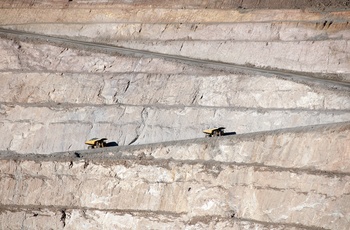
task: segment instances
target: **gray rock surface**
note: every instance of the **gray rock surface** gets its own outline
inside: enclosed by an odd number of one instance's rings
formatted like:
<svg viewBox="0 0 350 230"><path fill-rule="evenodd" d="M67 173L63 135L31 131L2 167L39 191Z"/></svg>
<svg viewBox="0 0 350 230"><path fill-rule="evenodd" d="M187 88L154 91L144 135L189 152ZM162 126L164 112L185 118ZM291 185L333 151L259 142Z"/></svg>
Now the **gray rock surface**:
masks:
<svg viewBox="0 0 350 230"><path fill-rule="evenodd" d="M46 154L54 152L86 148L83 143L90 138L101 136L109 137L109 141L115 141L120 145L153 143L157 142L205 137L201 130L215 126L225 125L228 132L247 133L314 124L322 124L349 120L349 112L300 111L266 110L223 108L209 108L183 107L178 108L150 106L86 106L82 107L72 106L20 106L2 105L1 113L2 120L0 130L5 134L0 148L21 153L29 152Z"/></svg>
<svg viewBox="0 0 350 230"><path fill-rule="evenodd" d="M350 94L346 87L334 88L316 84L291 81L275 75L244 73L224 73L206 67L194 66L153 58L118 56L64 48L50 45L2 40L1 45L4 59L2 63L1 82L4 86L0 100L5 103L1 106L2 125L0 129L7 134L1 144L3 149L19 152L46 153L82 149L86 139L98 136L105 136L121 145L149 143L203 137L202 130L214 126L226 126L229 132L246 133L315 124L349 121Z"/></svg>
<svg viewBox="0 0 350 230"><path fill-rule="evenodd" d="M350 71L349 58L349 22L350 16L348 12L333 12L325 14L295 11L276 11L275 15L267 11L250 11L246 12L215 10L208 11L194 10L175 11L164 9L155 12L151 10L153 18L149 18L147 10L134 10L136 15L140 15L143 19L136 17L130 17L129 12L121 11L117 8L115 11L104 9L96 9L96 18L85 17L92 13L87 10L74 10L75 14L81 15L78 22L72 14L73 9L52 9L52 14L48 15L36 8L36 14L44 18L38 25L36 18L26 18L19 26L17 22L7 21L9 17L0 20L8 28L59 36L70 37L80 40L97 41L124 47L183 56L192 58L232 63L242 65L251 65L257 67L316 73L337 74L345 74L348 81ZM8 14L17 14L21 12L8 10ZM289 14L294 14L295 18L290 18ZM164 18L164 14L170 16Z"/></svg>
<svg viewBox="0 0 350 230"><path fill-rule="evenodd" d="M260 229L349 229L350 211L350 95L349 4L345 1L217 1L118 1L31 1L5 0L0 3L0 167L0 229ZM88 150L84 142L93 137L107 137L114 147ZM225 126L226 136L205 138L202 129Z"/></svg>
<svg viewBox="0 0 350 230"><path fill-rule="evenodd" d="M14 205L21 209L28 209L34 212L39 207L48 208L55 207L65 211L64 223L69 227L77 226L76 221L82 224L88 221L94 226L102 226L101 218L126 218L130 221L148 221L149 215L157 215L157 222L147 224L155 227L159 226L180 228L193 221L200 224L193 229L212 228L238 228L244 226L244 221L248 221L250 226L257 222L263 230L271 223L278 227L291 226L305 228L345 229L350 226L346 219L350 212L349 193L350 185L349 150L350 126L348 122L339 124L300 128L283 131L241 135L227 137L138 146L132 148L118 147L97 151L89 151L62 153L40 157L36 155L24 155L19 162L15 155L1 156L0 172L4 172L0 181L1 186L6 189L1 190L2 204L5 209ZM122 223L112 221L109 226L123 227ZM92 220L89 215L95 216Z"/></svg>

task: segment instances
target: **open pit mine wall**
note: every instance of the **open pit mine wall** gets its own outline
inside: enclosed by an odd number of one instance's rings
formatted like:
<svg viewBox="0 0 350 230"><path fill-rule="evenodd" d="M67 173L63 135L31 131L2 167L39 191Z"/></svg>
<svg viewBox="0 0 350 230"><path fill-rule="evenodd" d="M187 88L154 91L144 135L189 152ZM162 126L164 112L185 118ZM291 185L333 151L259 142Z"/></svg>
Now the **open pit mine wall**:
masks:
<svg viewBox="0 0 350 230"><path fill-rule="evenodd" d="M83 149L85 140L94 137L105 137L119 145L142 144L203 137L202 129L225 125L227 133L246 133L317 124L350 121L350 95L349 86L350 78L349 11L338 10L322 12L315 10L293 9L287 7L283 10L249 10L225 8L229 2L223 1L221 5L202 7L203 1L194 1L191 8L183 8L184 0L175 6L167 7L168 1L161 3L149 2L149 8L141 1L126 4L111 0L103 4L88 4L82 1L77 2L51 1L52 5L41 1L3 1L0 11L0 27L59 37L76 41L96 42L111 45L102 50L96 46L72 44L69 40L54 43L50 38L39 39L29 36L9 36L1 32L0 47L0 83L2 87L0 98L0 128L1 138L0 149L23 153L33 153L48 154L53 152ZM200 63L160 56L170 54L193 60L214 61L254 68L249 71L241 68L226 70L219 65L204 66ZM143 54L133 51L128 54L119 54L112 45L155 51L159 55ZM332 82L305 81L302 77L290 73L284 74L290 70ZM248 4L264 4L262 0ZM270 69L284 70L270 73ZM250 1L239 1L245 5Z"/></svg>
<svg viewBox="0 0 350 230"><path fill-rule="evenodd" d="M1 73L0 82L2 86L0 120L2 137L1 148L21 153L38 153L47 154L52 152L83 149L85 140L94 137L104 136L121 145L150 143L203 137L202 129L217 126L225 126L228 133L246 133L315 124L349 121L350 93L347 86L320 84L309 82L298 82L280 78L277 74L256 73L240 71L229 73L194 65L151 57L122 56L43 44L30 43L17 40L4 39L0 41Z"/></svg>
<svg viewBox="0 0 350 230"><path fill-rule="evenodd" d="M2 0L0 4L1 7L47 7L78 7L105 6L103 7L117 6L126 8L144 7L163 8L186 9L186 8L193 9L199 8L210 9L265 9L303 9L328 11L329 10L341 10L350 9L350 2L346 0L284 0L223 0L216 1L200 0L180 0L175 2L172 0L165 0L161 1L157 0L131 0L127 1L123 0L49 0L51 1L43 0Z"/></svg>
<svg viewBox="0 0 350 230"><path fill-rule="evenodd" d="M227 132L246 133L316 124L349 121L350 94L348 85L329 84L302 80L298 77L285 77L284 72L272 72L256 69L248 71L239 68L229 71L220 71L221 66L204 66L200 64L152 55L120 55L111 47L102 50L97 47L71 44L69 40L55 44L48 38L38 40L13 36L0 39L1 75L0 82L3 87L1 97L0 129L3 135L0 148L21 153L36 153L47 154L52 152L83 149L85 140L94 137L105 137L119 145L140 144L204 137L201 130L216 126L225 126ZM157 11L148 16L152 9L139 8L129 11L118 8L108 9L98 7L94 10L83 8L50 9L42 8L18 9L1 9L0 20L3 27L56 36L75 40L115 44L116 40L129 45L138 42L149 44L141 49L150 50L161 42L170 49L181 50L170 44L179 40L199 43L191 49L191 55L200 50L200 59L209 59L217 61L212 52L225 56L214 47L209 53L203 45L219 41L228 44L236 44L244 53L230 52L241 61L249 59L244 54L256 59L261 53L250 49L257 41L267 47L276 42L286 47L275 52L268 51L259 61L266 63L274 59L283 60L283 68L288 69L289 65L312 72L317 77L348 84L350 71L348 43L349 36L348 13L344 12L315 13L298 11L276 11L274 15L266 11L241 12L237 11L194 11L164 9L166 17ZM323 26L323 21L334 20L329 26ZM289 59L295 54L299 57L295 63ZM175 51L175 55L187 55ZM167 49L154 50L161 53ZM198 24L203 19L206 23ZM130 21L132 17L136 22Z"/></svg>
<svg viewBox="0 0 350 230"><path fill-rule="evenodd" d="M322 125L216 138L201 139L128 147L121 147L60 153L48 155L20 155L8 153L0 155L0 211L0 229L79 229L84 227L90 229L143 229L147 226L157 229L324 229L349 229L350 207L350 122L327 125Z"/></svg>
<svg viewBox="0 0 350 230"><path fill-rule="evenodd" d="M129 9L115 6L110 8L100 7L92 8L86 7L76 8L72 7L64 8L13 8L1 10L0 21L1 27L87 41L91 41L131 48L198 59L253 66L261 68L276 69L314 73L327 78L336 78L350 82L349 42L350 32L350 11L323 12L298 10L249 10L245 11L216 9L200 9L148 8L137 6Z"/></svg>
<svg viewBox="0 0 350 230"><path fill-rule="evenodd" d="M146 1L104 1L103 5L91 1L5 1L0 2L0 27L69 39L62 42L25 35L8 35L0 28L0 139L0 229L143 229L147 226L156 229L350 229L350 123L349 10L346 1L250 1ZM87 138L105 136L121 146L95 150L82 150ZM190 139L203 137L202 129L224 125L229 135L218 138ZM121 53L113 49L114 45L157 52L155 55L137 52ZM236 66L208 65L194 61L174 58L176 56L221 62ZM69 40L111 44L102 50L91 43L77 45ZM265 3L276 10L249 10L264 7ZM165 57L158 53L175 55ZM171 141L155 144L148 143Z"/></svg>

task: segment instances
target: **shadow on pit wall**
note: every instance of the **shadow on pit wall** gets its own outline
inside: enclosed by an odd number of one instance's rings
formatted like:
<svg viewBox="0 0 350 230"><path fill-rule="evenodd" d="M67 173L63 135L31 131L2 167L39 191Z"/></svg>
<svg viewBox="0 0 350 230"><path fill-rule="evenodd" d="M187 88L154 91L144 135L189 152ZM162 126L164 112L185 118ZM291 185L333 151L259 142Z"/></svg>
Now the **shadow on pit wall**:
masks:
<svg viewBox="0 0 350 230"><path fill-rule="evenodd" d="M113 147L118 146L118 143L114 141L110 141L112 142L107 142L105 146L106 147Z"/></svg>
<svg viewBox="0 0 350 230"><path fill-rule="evenodd" d="M236 132L225 132L223 135L223 136L236 135Z"/></svg>

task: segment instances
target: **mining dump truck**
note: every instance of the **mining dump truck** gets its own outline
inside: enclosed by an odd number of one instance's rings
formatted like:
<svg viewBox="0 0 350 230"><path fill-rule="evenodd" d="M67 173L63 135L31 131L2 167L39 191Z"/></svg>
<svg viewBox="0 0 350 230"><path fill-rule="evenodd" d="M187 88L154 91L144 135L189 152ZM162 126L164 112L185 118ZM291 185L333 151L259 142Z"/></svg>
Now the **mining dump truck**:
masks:
<svg viewBox="0 0 350 230"><path fill-rule="evenodd" d="M106 142L107 138L93 138L89 140L84 143L88 145L88 149L101 148L106 147Z"/></svg>
<svg viewBox="0 0 350 230"><path fill-rule="evenodd" d="M203 130L203 133L207 134L206 135L206 137L221 136L225 135L224 134L224 131L225 127L220 127L216 128Z"/></svg>

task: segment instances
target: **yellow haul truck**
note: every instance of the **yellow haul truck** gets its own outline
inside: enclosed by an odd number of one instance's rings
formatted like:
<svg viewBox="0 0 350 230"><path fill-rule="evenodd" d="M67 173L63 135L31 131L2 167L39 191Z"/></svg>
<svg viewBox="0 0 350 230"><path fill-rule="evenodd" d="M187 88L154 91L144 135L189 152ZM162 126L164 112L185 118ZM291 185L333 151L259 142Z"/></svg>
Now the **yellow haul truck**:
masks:
<svg viewBox="0 0 350 230"><path fill-rule="evenodd" d="M106 142L107 138L93 138L89 140L84 143L88 145L88 149L101 148L106 147Z"/></svg>
<svg viewBox="0 0 350 230"><path fill-rule="evenodd" d="M224 131L225 127L220 127L216 128L203 130L203 133L207 134L206 135L206 137L218 136L222 136L224 135Z"/></svg>

